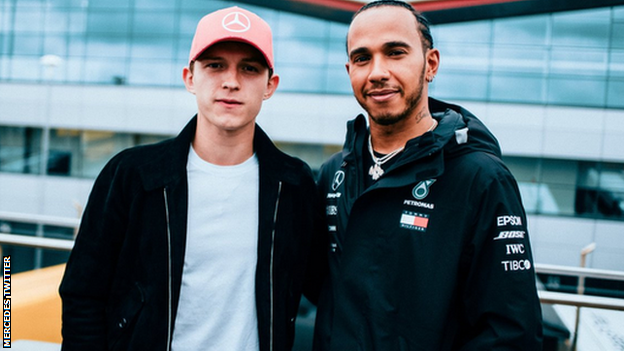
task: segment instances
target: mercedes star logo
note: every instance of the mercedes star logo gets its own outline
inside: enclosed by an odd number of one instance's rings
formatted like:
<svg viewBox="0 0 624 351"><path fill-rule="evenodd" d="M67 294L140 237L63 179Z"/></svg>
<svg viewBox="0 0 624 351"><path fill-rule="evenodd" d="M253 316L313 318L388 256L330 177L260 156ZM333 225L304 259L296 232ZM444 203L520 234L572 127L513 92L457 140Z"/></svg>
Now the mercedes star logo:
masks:
<svg viewBox="0 0 624 351"><path fill-rule="evenodd" d="M250 24L251 26L250 20L246 15L240 12L233 12L223 17L222 24L225 29L231 32L238 32L236 33L244 32L250 29Z"/></svg>
<svg viewBox="0 0 624 351"><path fill-rule="evenodd" d="M340 170L335 173L334 178L332 185L332 190L335 191L338 189L343 182L345 178L345 172L341 170Z"/></svg>

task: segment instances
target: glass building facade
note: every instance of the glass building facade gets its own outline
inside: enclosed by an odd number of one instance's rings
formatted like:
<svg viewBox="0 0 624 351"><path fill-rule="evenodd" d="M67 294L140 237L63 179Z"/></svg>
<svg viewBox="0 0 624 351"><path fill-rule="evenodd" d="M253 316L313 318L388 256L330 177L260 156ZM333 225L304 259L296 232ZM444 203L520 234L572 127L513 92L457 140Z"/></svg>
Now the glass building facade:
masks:
<svg viewBox="0 0 624 351"><path fill-rule="evenodd" d="M432 94L445 98L458 99L475 99L481 101L614 108L624 108L624 25L624 6L614 7L466 23L461 23L435 27L433 33L442 52L442 66L440 77L444 84L438 84Z"/></svg>
<svg viewBox="0 0 624 351"><path fill-rule="evenodd" d="M439 83L433 85L432 95L444 99L617 108L624 108L624 22L624 6L433 26L435 45L442 51L442 66L438 78ZM150 86L182 87L181 70L188 60L188 52L196 24L203 15L217 9L238 4L230 1L170 0L0 0L0 81L51 82L67 84L120 84ZM352 94L344 67L347 25L263 8L244 5L266 19L274 30L276 66L282 78L281 92ZM60 57L60 64L54 68L41 62L45 54Z"/></svg>
<svg viewBox="0 0 624 351"><path fill-rule="evenodd" d="M197 22L205 14L224 7L236 5L236 2L187 0L2 0L0 24L0 79L11 81L49 81L71 84L120 84L154 86L182 86L181 71L188 61L188 52ZM282 77L281 91L348 93L350 88L344 70L344 44L346 25L245 5L249 9L257 13L271 25L274 32L276 64ZM44 55L54 55L62 58L62 64L52 72L39 62ZM335 80L336 75L341 77L339 85Z"/></svg>

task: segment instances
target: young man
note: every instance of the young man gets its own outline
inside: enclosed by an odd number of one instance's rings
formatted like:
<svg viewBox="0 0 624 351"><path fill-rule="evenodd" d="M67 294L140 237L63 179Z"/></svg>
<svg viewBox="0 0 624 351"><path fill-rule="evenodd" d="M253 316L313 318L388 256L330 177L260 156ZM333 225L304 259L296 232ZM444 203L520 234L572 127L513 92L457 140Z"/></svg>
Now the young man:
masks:
<svg viewBox="0 0 624 351"><path fill-rule="evenodd" d="M500 149L495 138L477 118L463 108L428 98L428 87L438 70L441 54L435 49L427 21L408 4L397 1L376 1L366 5L354 15L347 37L348 61L346 65L356 99L368 114L368 123L363 115L350 122L343 151L335 155L322 167L319 180L328 222L330 275L319 300L315 336L315 350L522 350L533 351L541 349L542 325L525 214L516 181L501 161Z"/></svg>
<svg viewBox="0 0 624 351"><path fill-rule="evenodd" d="M310 169L306 164L279 151L255 122L263 101L271 97L280 81L274 70L271 31L267 23L252 13L236 6L209 14L199 22L191 47L189 65L182 71L186 89L196 96L198 112L177 137L157 144L125 150L112 159L96 180L60 289L63 305L63 350L291 350L294 334L294 323L303 287L307 262L312 239L315 186Z"/></svg>

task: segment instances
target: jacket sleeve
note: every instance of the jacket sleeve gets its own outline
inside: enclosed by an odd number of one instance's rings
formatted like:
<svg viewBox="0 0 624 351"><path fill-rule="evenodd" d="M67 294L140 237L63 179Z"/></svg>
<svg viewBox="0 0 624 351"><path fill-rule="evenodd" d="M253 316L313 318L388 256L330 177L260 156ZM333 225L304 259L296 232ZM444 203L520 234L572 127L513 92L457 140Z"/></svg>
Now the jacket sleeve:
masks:
<svg viewBox="0 0 624 351"><path fill-rule="evenodd" d="M123 198L122 180L115 162L111 161L99 175L92 189L81 223L74 247L70 255L59 290L62 301L62 333L63 337L62 350L107 350L105 308L115 270L119 250L127 222L127 218Z"/></svg>
<svg viewBox="0 0 624 351"><path fill-rule="evenodd" d="M474 235L468 247L465 278L461 291L461 303L466 325L461 328L459 343L454 349L465 350L541 350L542 334L542 323L541 310L537 294L533 259L527 229L526 216L516 181L506 168L500 167L481 189L480 199L473 210L475 219Z"/></svg>

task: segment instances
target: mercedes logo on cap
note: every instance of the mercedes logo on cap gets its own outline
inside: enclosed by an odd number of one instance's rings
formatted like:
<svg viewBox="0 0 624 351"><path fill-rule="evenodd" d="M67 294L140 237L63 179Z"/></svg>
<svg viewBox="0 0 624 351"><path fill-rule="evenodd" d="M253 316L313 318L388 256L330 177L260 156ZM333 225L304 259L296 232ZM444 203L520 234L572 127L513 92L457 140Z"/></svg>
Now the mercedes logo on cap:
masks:
<svg viewBox="0 0 624 351"><path fill-rule="evenodd" d="M240 12L232 12L225 16L222 21L222 26L227 30L231 32L238 32L236 33L244 32L250 29L251 23L249 18L244 14Z"/></svg>

